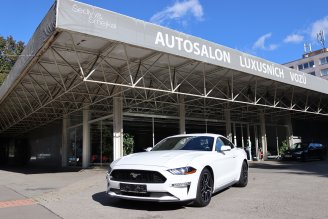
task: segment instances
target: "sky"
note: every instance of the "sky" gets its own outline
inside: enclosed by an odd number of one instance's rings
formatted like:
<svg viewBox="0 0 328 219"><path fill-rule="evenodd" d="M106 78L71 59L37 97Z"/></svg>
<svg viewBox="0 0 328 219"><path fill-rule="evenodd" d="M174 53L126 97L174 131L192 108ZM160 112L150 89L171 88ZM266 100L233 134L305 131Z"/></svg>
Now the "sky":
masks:
<svg viewBox="0 0 328 219"><path fill-rule="evenodd" d="M323 30L328 34L328 0L322 0L248 0L160 0L81 0L79 1L120 13L125 15L161 25L235 49L281 64L300 59L304 51L304 43L311 45L313 51L322 48L317 39L317 33ZM5 37L11 35L17 40L23 40L26 44L55 0L5 0L1 2L0 25L0 35Z"/></svg>

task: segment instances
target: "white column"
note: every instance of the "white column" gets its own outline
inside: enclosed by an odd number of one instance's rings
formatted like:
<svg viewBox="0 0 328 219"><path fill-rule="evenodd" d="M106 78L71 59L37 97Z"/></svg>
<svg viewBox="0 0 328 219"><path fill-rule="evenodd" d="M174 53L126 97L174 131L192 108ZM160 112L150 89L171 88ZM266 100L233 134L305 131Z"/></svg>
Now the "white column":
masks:
<svg viewBox="0 0 328 219"><path fill-rule="evenodd" d="M154 117L152 117L152 147L156 146L155 145L155 124Z"/></svg>
<svg viewBox="0 0 328 219"><path fill-rule="evenodd" d="M123 156L123 98L121 97L113 97L113 157L114 155L113 159L115 160Z"/></svg>
<svg viewBox="0 0 328 219"><path fill-rule="evenodd" d="M88 121L90 120L89 109L89 107L85 107L83 110L83 141L82 160L82 168L86 168L89 167L90 163L90 156L91 152L90 143L90 126Z"/></svg>
<svg viewBox="0 0 328 219"><path fill-rule="evenodd" d="M245 148L244 139L243 126L243 124L240 124L241 128L241 134L242 146L243 150Z"/></svg>
<svg viewBox="0 0 328 219"><path fill-rule="evenodd" d="M293 132L292 123L290 115L287 115L285 120L287 127L287 131L288 143L289 149L293 144Z"/></svg>
<svg viewBox="0 0 328 219"><path fill-rule="evenodd" d="M179 126L180 134L186 134L185 123L185 109L184 96L180 95L179 98Z"/></svg>
<svg viewBox="0 0 328 219"><path fill-rule="evenodd" d="M63 117L62 135L62 142L61 155L62 167L66 167L68 164L68 134L69 118L68 114L64 114Z"/></svg>
<svg viewBox="0 0 328 219"><path fill-rule="evenodd" d="M234 137L234 145L237 146L237 140L236 127L236 123L233 123L233 127Z"/></svg>
<svg viewBox="0 0 328 219"><path fill-rule="evenodd" d="M258 134L257 125L254 125L254 129L255 141L255 151L257 160L259 160L259 143Z"/></svg>
<svg viewBox="0 0 328 219"><path fill-rule="evenodd" d="M225 121L226 131L226 136L230 141L234 140L232 139L232 135L231 120L230 109L225 109L224 112Z"/></svg>
<svg viewBox="0 0 328 219"><path fill-rule="evenodd" d="M261 134L261 142L263 155L263 159L266 159L267 153L267 139L266 134L265 119L265 115L262 111L259 116L260 116L260 120Z"/></svg>
<svg viewBox="0 0 328 219"><path fill-rule="evenodd" d="M277 155L279 156L280 155L279 146L279 141L278 132L278 128L276 125L275 129L276 135L276 141Z"/></svg>
<svg viewBox="0 0 328 219"><path fill-rule="evenodd" d="M249 124L247 124L247 145L249 152L249 158L251 162L253 158L252 155L252 144L250 136L250 133Z"/></svg>

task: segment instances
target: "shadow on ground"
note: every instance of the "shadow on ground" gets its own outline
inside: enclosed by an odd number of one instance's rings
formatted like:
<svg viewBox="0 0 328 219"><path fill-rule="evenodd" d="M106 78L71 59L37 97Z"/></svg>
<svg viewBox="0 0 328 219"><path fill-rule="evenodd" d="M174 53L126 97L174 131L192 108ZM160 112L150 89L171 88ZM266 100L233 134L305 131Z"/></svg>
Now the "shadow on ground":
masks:
<svg viewBox="0 0 328 219"><path fill-rule="evenodd" d="M77 172L81 170L83 168L79 167L60 167L42 166L28 165L24 166L6 165L2 165L4 166L0 166L0 170L11 172L19 173L24 174L40 174L51 173L70 172Z"/></svg>
<svg viewBox="0 0 328 219"><path fill-rule="evenodd" d="M259 169L265 169L276 170L280 172L288 173L293 174L308 174L315 175L323 177L328 177L328 160L322 161L317 160L313 160L308 162L294 161L272 161L258 162L254 162L250 163L250 168Z"/></svg>
<svg viewBox="0 0 328 219"><path fill-rule="evenodd" d="M176 210L184 208L189 204L187 203L165 203L153 202L137 201L118 199L107 195L106 192L100 192L92 195L92 199L97 202L104 206L108 206L117 208L126 209L138 210L149 211L159 211Z"/></svg>

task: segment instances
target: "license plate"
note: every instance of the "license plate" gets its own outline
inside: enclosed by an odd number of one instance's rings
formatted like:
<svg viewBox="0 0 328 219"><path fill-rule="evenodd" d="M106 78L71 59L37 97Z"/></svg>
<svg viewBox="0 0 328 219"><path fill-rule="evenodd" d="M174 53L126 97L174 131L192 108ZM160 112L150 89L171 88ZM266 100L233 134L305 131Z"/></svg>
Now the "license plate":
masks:
<svg viewBox="0 0 328 219"><path fill-rule="evenodd" d="M138 184L130 184L120 183L120 191L124 192L139 193L147 193L147 187L146 185Z"/></svg>
<svg viewBox="0 0 328 219"><path fill-rule="evenodd" d="M285 157L289 158L293 156L291 155L285 155Z"/></svg>

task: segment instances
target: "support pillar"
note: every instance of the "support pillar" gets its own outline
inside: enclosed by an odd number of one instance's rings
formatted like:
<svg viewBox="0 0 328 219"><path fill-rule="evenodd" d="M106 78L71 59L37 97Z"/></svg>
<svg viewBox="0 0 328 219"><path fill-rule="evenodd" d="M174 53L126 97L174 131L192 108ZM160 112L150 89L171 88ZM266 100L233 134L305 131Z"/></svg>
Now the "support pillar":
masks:
<svg viewBox="0 0 328 219"><path fill-rule="evenodd" d="M259 145L258 132L257 125L254 125L254 129L255 141L255 151L257 160L259 160Z"/></svg>
<svg viewBox="0 0 328 219"><path fill-rule="evenodd" d="M63 117L62 135L62 142L61 155L62 167L67 167L68 163L68 132L69 122L69 118L68 114L64 114Z"/></svg>
<svg viewBox="0 0 328 219"><path fill-rule="evenodd" d="M236 123L233 123L233 127L234 137L233 135L234 141L234 145L237 146L237 140L236 127Z"/></svg>
<svg viewBox="0 0 328 219"><path fill-rule="evenodd" d="M243 150L245 148L244 139L243 126L243 124L240 124L241 128L241 134L242 146Z"/></svg>
<svg viewBox="0 0 328 219"><path fill-rule="evenodd" d="M280 156L279 143L278 131L278 127L276 125L275 129L276 137L276 143L277 155Z"/></svg>
<svg viewBox="0 0 328 219"><path fill-rule="evenodd" d="M121 97L113 97L113 159L115 160L123 156L123 98Z"/></svg>
<svg viewBox="0 0 328 219"><path fill-rule="evenodd" d="M89 122L90 118L89 111L89 107L85 107L83 110L83 137L82 162L82 168L86 168L89 167L90 163L90 156L91 152L90 143L90 127Z"/></svg>
<svg viewBox="0 0 328 219"><path fill-rule="evenodd" d="M260 116L260 120L261 134L261 143L263 155L263 159L266 159L267 157L267 139L266 134L265 119L265 115L262 111L259 116Z"/></svg>
<svg viewBox="0 0 328 219"><path fill-rule="evenodd" d="M185 123L185 109L184 96L180 95L179 98L179 126L180 134L186 134Z"/></svg>
<svg viewBox="0 0 328 219"><path fill-rule="evenodd" d="M252 144L250 134L249 124L247 124L247 146L249 153L249 160L251 161L253 160L252 153Z"/></svg>
<svg viewBox="0 0 328 219"><path fill-rule="evenodd" d="M152 117L152 147L156 146L155 145L155 124L154 117Z"/></svg>
<svg viewBox="0 0 328 219"><path fill-rule="evenodd" d="M231 120L230 109L225 109L224 112L225 121L226 131L226 136L232 143L233 138L232 140L232 135Z"/></svg>
<svg viewBox="0 0 328 219"><path fill-rule="evenodd" d="M293 132L292 123L290 115L288 115L285 120L285 122L287 126L287 134L288 146L290 149L293 144Z"/></svg>

